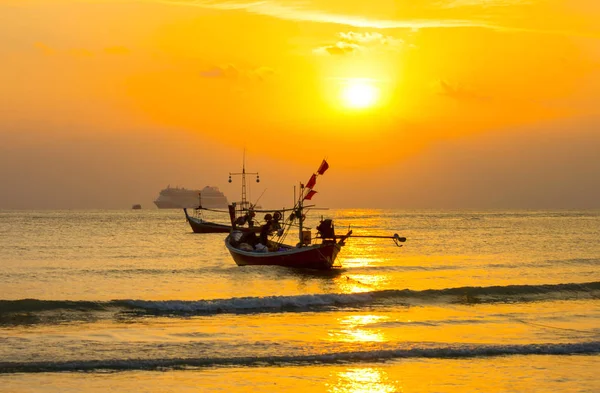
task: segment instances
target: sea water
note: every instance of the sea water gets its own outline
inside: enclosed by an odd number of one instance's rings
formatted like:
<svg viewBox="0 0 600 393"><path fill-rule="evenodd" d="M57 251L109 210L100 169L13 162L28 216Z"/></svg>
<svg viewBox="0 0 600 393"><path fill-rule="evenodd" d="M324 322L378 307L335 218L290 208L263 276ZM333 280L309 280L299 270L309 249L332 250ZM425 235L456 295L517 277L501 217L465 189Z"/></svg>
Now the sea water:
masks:
<svg viewBox="0 0 600 393"><path fill-rule="evenodd" d="M334 219L337 234L406 235L408 241L399 249L391 239L350 238L337 258L342 267L324 272L269 266L236 266L224 245L225 234L193 234L181 210L154 210L108 211L0 211L0 392L266 392L600 392L600 211L448 211L338 210L318 211L307 223L314 229L321 215ZM222 220L217 212L208 219Z"/></svg>

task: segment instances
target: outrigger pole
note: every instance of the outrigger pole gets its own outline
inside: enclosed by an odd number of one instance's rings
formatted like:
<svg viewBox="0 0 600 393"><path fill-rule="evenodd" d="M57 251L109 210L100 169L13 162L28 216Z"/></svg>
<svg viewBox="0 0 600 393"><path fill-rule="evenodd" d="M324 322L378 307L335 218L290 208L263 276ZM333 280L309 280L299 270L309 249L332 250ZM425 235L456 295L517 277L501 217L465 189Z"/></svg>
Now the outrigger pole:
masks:
<svg viewBox="0 0 600 393"><path fill-rule="evenodd" d="M389 239L393 239L395 244L399 247L402 247L402 245L398 243L404 242L406 241L406 237L400 237L397 233L392 236L378 235L356 235L352 234L348 235L335 235L334 238L343 238L345 239L350 237L361 238L376 238Z"/></svg>
<svg viewBox="0 0 600 393"><path fill-rule="evenodd" d="M393 236L373 235L354 235L352 234L347 237L368 238L380 238L393 239L395 244L399 247L402 247L402 245L398 243L402 242L406 242L406 237L400 237L396 232Z"/></svg>

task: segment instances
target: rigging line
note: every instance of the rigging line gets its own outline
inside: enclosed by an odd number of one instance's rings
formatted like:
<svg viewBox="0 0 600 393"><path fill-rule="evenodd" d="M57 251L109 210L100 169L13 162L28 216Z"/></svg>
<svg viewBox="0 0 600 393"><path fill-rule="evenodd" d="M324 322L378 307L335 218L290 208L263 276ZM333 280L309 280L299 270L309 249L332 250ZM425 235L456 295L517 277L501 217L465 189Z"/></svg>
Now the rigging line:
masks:
<svg viewBox="0 0 600 393"><path fill-rule="evenodd" d="M266 191L267 189L266 187L261 194L255 202L253 206L256 206Z"/></svg>
<svg viewBox="0 0 600 393"><path fill-rule="evenodd" d="M282 219L280 220L284 223L280 224L282 229L283 229L283 233L282 234L277 236L277 238L276 242L280 243L284 242L291 227L291 225L286 222L287 220L284 214L282 214Z"/></svg>
<svg viewBox="0 0 600 393"><path fill-rule="evenodd" d="M197 210L203 210L215 212L222 213L228 213L228 211L223 210L219 210L207 208L202 207L200 208L194 208Z"/></svg>
<svg viewBox="0 0 600 393"><path fill-rule="evenodd" d="M291 230L293 223L284 223L286 224L282 224L285 226L283 234L280 237L281 240L279 241L282 243L284 242L288 235ZM285 218L282 219L285 220Z"/></svg>
<svg viewBox="0 0 600 393"><path fill-rule="evenodd" d="M572 331L580 333L594 335L596 336L600 335L599 333L595 332L588 331L570 328L565 328L553 326L531 322L516 318L511 318L514 320L521 323L529 325L536 326L544 328L553 329L559 330Z"/></svg>
<svg viewBox="0 0 600 393"><path fill-rule="evenodd" d="M331 258L327 258L321 251L321 250L318 249L316 250L321 257L326 260L330 259ZM333 262L332 265L333 267Z"/></svg>
<svg viewBox="0 0 600 393"><path fill-rule="evenodd" d="M341 268L345 266L346 257L345 259L343 256L338 256L336 261L332 267ZM346 277L348 277L347 275Z"/></svg>
<svg viewBox="0 0 600 393"><path fill-rule="evenodd" d="M279 211L280 212L288 212L297 210L297 208L282 208L280 209L253 209L254 212L265 212L263 213ZM308 208L316 205L306 205L308 206L304 206L304 208Z"/></svg>

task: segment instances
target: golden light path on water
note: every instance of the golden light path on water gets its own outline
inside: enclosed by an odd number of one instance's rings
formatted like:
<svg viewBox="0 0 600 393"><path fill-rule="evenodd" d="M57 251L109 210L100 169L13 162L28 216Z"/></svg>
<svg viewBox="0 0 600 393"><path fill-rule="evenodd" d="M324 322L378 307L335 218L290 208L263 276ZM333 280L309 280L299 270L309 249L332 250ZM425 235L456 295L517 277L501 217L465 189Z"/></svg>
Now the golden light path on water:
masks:
<svg viewBox="0 0 600 393"><path fill-rule="evenodd" d="M403 391L398 385L398 381L391 381L386 371L381 368L367 367L354 367L338 372L333 378L338 379L336 383L328 387L328 391L332 393L386 393ZM332 330L328 331L329 340L340 343L383 343L389 340L381 329L371 326L389 320L391 316L385 315L366 314L360 315L351 314L338 319L339 331ZM385 277L380 275L353 275L340 280L340 290L345 293L357 293L366 292L379 287L381 282L385 281ZM354 266L368 266L373 262L373 258L354 258L346 262ZM355 245L350 248L357 248Z"/></svg>
<svg viewBox="0 0 600 393"><path fill-rule="evenodd" d="M350 368L344 371L338 372L337 377L337 384L330 387L330 392L335 393L381 393L398 392L397 381L391 381L387 373L380 368L367 367L361 368L357 367L355 368Z"/></svg>
<svg viewBox="0 0 600 393"><path fill-rule="evenodd" d="M352 343L357 342L383 342L387 340L384 335L380 330L370 329L367 326L390 318L386 316L368 315L350 315L339 319L340 329L339 331L329 331L329 337L331 341L344 342L348 342Z"/></svg>

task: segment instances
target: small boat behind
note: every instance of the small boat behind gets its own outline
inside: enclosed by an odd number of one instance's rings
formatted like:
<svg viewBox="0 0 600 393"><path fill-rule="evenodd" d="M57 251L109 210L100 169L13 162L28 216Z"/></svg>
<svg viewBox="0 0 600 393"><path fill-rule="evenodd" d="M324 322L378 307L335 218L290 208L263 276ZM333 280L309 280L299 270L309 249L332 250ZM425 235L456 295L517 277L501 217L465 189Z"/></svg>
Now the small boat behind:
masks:
<svg viewBox="0 0 600 393"><path fill-rule="evenodd" d="M313 190L318 175L323 175L330 165L324 160L316 173L312 175L306 186L300 185L300 195L293 209L283 209L271 212L260 210L267 213L264 217L265 223L261 228L259 237L255 233L237 229L235 217L235 205L229 205L231 222L233 231L225 238L225 245L237 266L258 265L271 265L298 268L325 270L340 266L335 264L336 258L348 238L353 237L351 229L345 235L336 235L332 219L321 219L320 224L316 227L317 235L313 240L311 229L304 226L305 214L313 205L304 205L304 200L310 200L317 192ZM386 238L392 239L401 248L400 242L405 242L406 238L394 234L393 236L379 236L361 235L355 237ZM292 228L298 229L297 244L289 244L284 242L288 234L292 232Z"/></svg>
<svg viewBox="0 0 600 393"><path fill-rule="evenodd" d="M228 217L230 211L224 210L220 210L209 208L203 206L203 195L200 191L198 194L198 205L190 215L188 208L184 207L183 209L186 219L194 233L228 233L232 231L233 225L223 224L205 220L203 217L203 212L206 211L223 214L223 217ZM259 228L253 228L255 212L254 214L255 205L251 204L246 198L246 174L256 175L256 181L259 182L259 176L257 172L251 173L245 171L245 155L244 158L242 172L238 173L229 173L229 182L232 182L232 175L242 175L242 197L240 203L232 203L235 207L233 220L238 228L247 231L253 231L261 229Z"/></svg>
<svg viewBox="0 0 600 393"><path fill-rule="evenodd" d="M216 223L204 220L199 214L191 215L188 212L186 207L183 210L187 220L194 233L230 233L233 227L229 225Z"/></svg>

